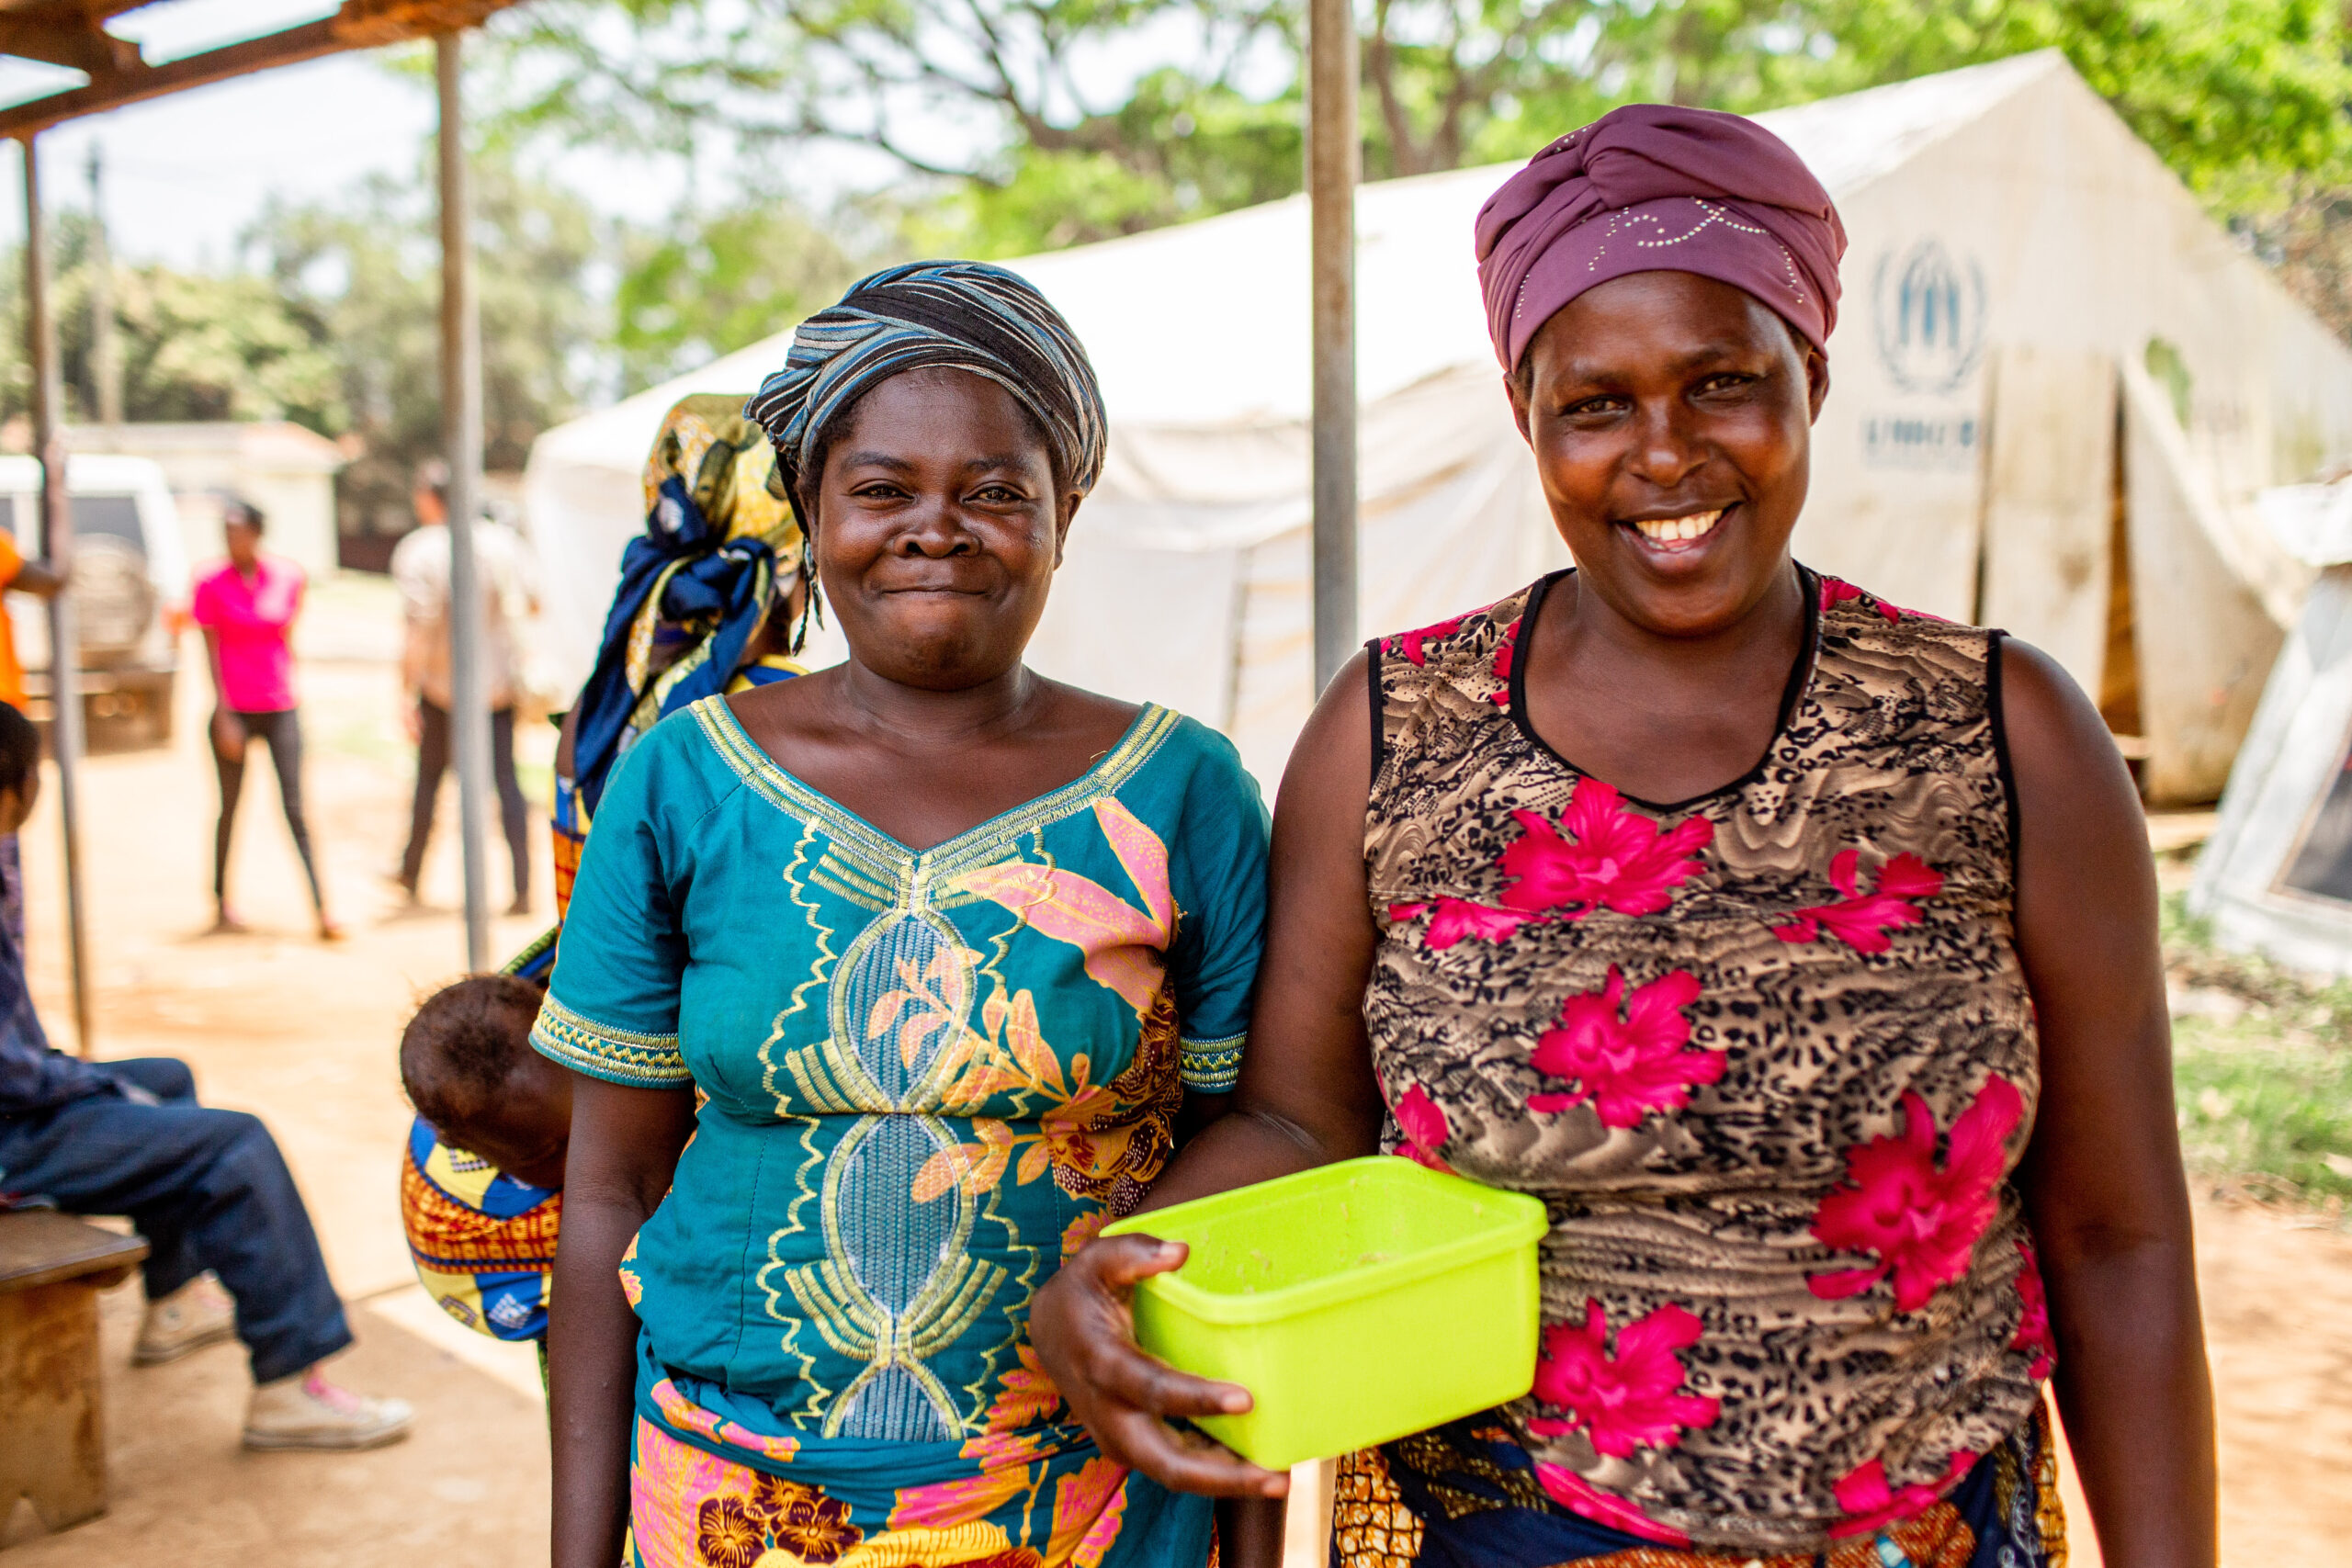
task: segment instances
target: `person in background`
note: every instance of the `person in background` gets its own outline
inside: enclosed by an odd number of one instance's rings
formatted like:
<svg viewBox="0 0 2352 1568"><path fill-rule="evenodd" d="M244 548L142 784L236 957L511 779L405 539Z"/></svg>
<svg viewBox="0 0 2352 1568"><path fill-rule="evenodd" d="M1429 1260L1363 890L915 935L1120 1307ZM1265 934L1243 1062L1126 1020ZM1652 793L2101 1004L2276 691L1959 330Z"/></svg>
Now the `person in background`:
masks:
<svg viewBox="0 0 2352 1568"><path fill-rule="evenodd" d="M209 730L220 795L215 859L216 933L245 930L225 897L233 819L241 791L247 747L256 738L266 743L277 779L283 812L311 888L320 938L337 941L344 932L329 914L302 807L300 729L293 676L292 628L301 608L306 579L299 564L261 552L265 514L245 500L233 500L223 510L223 532L228 558L199 577L191 601L190 620L203 631L216 702Z"/></svg>
<svg viewBox="0 0 2352 1568"><path fill-rule="evenodd" d="M10 534L0 530L0 595L7 592L26 592L47 602L68 583L68 571L47 560L23 557ZM20 850L16 831L0 834L0 924L21 950L25 937L24 896ZM24 714L28 704L24 673L17 653L14 626L4 598L0 596L0 702Z"/></svg>
<svg viewBox="0 0 2352 1568"><path fill-rule="evenodd" d="M401 540L391 557L391 574L401 592L406 626L401 674L409 734L419 749L411 833L395 881L413 902L433 824L440 781L451 760L450 537L447 529L448 469L436 459L421 468L412 500L420 526ZM512 863L514 897L509 914L523 915L530 909L527 813L514 762L514 724L522 623L539 607L536 567L526 546L513 529L486 516L475 521L473 537L483 598L481 658L484 698L492 713L492 773Z"/></svg>
<svg viewBox="0 0 2352 1568"><path fill-rule="evenodd" d="M327 1382L319 1364L353 1342L306 1209L280 1152L265 1125L252 1115L200 1106L188 1066L170 1057L86 1063L51 1049L27 990L20 947L0 929L0 1208L34 1201L71 1213L127 1214L152 1248L143 1269L149 1304L133 1353L138 1365L160 1364L233 1336L246 1344L254 1382L242 1437L252 1449L347 1450L377 1447L405 1436L413 1416L404 1401L359 1397ZM0 706L0 830L20 828L39 792L39 739L29 721L13 706Z"/></svg>
<svg viewBox="0 0 2352 1568"><path fill-rule="evenodd" d="M555 932L538 938L499 974L469 976L429 997L402 1032L399 1062L403 1087L416 1111L401 1171L401 1201L404 1225L418 1279L443 1310L461 1325L498 1339L537 1343L544 1372L548 1279L555 1260L571 1117L571 1075L537 1054L528 1042L553 958Z"/></svg>

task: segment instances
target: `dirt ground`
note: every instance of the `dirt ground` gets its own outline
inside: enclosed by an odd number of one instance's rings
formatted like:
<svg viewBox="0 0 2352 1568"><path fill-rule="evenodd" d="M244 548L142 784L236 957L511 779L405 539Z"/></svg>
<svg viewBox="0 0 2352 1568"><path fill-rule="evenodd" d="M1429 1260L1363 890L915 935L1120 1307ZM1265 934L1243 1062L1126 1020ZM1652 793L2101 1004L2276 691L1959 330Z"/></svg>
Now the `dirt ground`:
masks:
<svg viewBox="0 0 2352 1568"><path fill-rule="evenodd" d="M128 1366L140 1305L135 1281L106 1300L107 1429L114 1501L106 1517L43 1540L24 1512L0 1525L6 1568L169 1561L183 1567L378 1568L435 1562L496 1568L544 1562L548 1498L544 1419L531 1353L472 1336L444 1319L413 1281L395 1201L399 1144L409 1120L392 1063L398 1030L417 999L462 968L453 790L447 790L421 912L401 912L384 879L405 834L410 769L395 704L390 598L376 584L345 580L318 596L305 628L306 791L323 871L350 940L326 947L311 939L306 898L258 749L249 768L231 894L256 934L208 937L214 787L200 740L202 694L188 685L172 750L89 761L83 801L98 1055L177 1055L195 1065L207 1100L260 1113L273 1127L302 1185L360 1343L334 1370L352 1387L410 1398L420 1413L414 1438L391 1449L353 1456L247 1455L235 1443L247 1384L240 1349L223 1345L160 1370ZM2231 1568L2333 1561L2352 1533L2352 1235L2199 1194L2200 1267L2222 1420L2224 1562ZM61 1044L70 1043L53 788L25 836L35 996ZM550 734L525 735L526 788L543 802ZM542 829L535 822L535 896L544 915L550 898ZM501 954L537 934L533 919L497 921ZM492 887L502 908L507 886L494 824Z"/></svg>
<svg viewBox="0 0 2352 1568"><path fill-rule="evenodd" d="M334 1369L350 1387L409 1398L419 1410L414 1437L390 1449L354 1456L251 1455L236 1445L248 1383L241 1348L227 1344L157 1370L128 1366L141 1303L135 1280L105 1301L107 1420L114 1506L104 1518L6 1551L9 1568L144 1561L355 1568L438 1562L492 1568L545 1562L548 1492L544 1418L532 1352L477 1337L447 1322L413 1282L395 1204L399 1150L409 1119L393 1065L398 1031L418 998L463 970L453 784L446 786L420 911L404 911L384 878L404 843L412 771L396 701L390 598L372 583L348 581L320 594L304 628L305 792L328 894L351 935L333 947L313 940L304 888L260 747L249 758L230 895L254 935L209 937L211 833L217 796L201 734L202 667L184 675L177 738L171 750L91 759L82 786L97 1055L176 1055L194 1065L205 1100L265 1116L298 1175L359 1343ZM25 838L33 991L56 1041L71 1048L53 777ZM542 799L552 732L525 734L526 779ZM543 914L552 908L543 828L535 825L535 897ZM534 920L500 919L493 930L501 956L537 933ZM503 846L492 824L492 889L498 908L509 893ZM0 1540L31 1533L21 1509Z"/></svg>

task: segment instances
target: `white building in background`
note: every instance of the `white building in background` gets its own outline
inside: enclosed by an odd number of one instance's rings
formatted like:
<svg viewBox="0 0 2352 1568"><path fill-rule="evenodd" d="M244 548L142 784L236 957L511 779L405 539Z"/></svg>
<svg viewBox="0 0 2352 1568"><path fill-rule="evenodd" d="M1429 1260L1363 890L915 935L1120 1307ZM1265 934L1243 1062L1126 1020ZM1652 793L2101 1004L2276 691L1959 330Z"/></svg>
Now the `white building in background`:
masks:
<svg viewBox="0 0 2352 1568"><path fill-rule="evenodd" d="M1799 558L1916 610L2005 626L2055 656L2100 704L2156 802L2210 800L2221 791L2268 671L2314 575L2255 521L2254 495L2352 461L2352 354L2234 241L2054 51L1764 114L1837 199L1850 237L1828 400L1815 428L1812 493L1794 541ZM1068 315L1100 373L1111 419L1109 468L1079 519L1029 660L1039 671L1125 698L1159 700L1222 728L1270 784L1311 705L1307 211L1300 197L1012 264ZM1368 184L1358 195L1361 627L1365 636L1410 628L1493 601L1566 560L1510 414L1487 336L1472 256L1472 218L1511 165ZM565 663L584 676L627 540L643 529L642 464L665 410L687 393L749 392L786 361L789 323L777 335L537 438L524 491Z"/></svg>
<svg viewBox="0 0 2352 1568"><path fill-rule="evenodd" d="M305 428L287 422L209 422L206 423L131 423L110 428L74 425L65 433L71 449L81 452L110 452L150 458L161 468L176 503L186 559L198 565L222 557L221 512L224 500L239 495L261 509L266 517L266 549L297 561L315 582L332 576L337 569L335 477L348 460L336 444Z"/></svg>

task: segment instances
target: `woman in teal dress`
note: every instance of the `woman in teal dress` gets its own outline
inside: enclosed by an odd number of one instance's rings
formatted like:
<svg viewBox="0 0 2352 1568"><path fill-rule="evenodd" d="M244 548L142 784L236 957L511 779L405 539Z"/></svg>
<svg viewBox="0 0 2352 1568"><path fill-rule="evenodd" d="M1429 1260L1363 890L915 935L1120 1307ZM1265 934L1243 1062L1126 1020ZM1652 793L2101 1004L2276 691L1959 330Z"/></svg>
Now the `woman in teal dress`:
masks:
<svg viewBox="0 0 2352 1568"><path fill-rule="evenodd" d="M1025 1328L1035 1292L1111 1217L1127 1211L1238 1074L1263 918L1265 812L1229 743L1189 719L1044 681L1021 665L1072 517L1101 468L1104 415L1085 354L1044 299L1001 268L945 262L877 273L800 329L787 363L746 410L769 431L811 539L807 559L849 641L847 664L752 692L707 697L655 726L613 770L587 843L536 1046L579 1073L551 1330L557 1568L608 1568L617 1556L648 1568L992 1564L992 1568L1198 1568L1211 1553L1211 1507L1102 1459L1037 1365Z"/></svg>

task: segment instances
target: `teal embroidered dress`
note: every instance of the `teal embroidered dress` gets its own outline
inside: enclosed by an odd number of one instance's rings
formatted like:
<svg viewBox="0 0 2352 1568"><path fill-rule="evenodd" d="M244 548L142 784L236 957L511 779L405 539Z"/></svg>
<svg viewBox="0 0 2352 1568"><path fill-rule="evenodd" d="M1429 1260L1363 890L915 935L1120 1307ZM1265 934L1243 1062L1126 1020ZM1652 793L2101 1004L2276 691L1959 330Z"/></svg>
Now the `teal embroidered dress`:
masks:
<svg viewBox="0 0 2352 1568"><path fill-rule="evenodd" d="M622 1280L642 1324L632 1476L633 1551L643 1564L1201 1564L1209 1532L1206 1500L1173 1495L1102 1459L1067 1414L1027 1346L1025 1321L1035 1290L1110 1217L1133 1207L1167 1159L1182 1090L1226 1091L1238 1067L1263 922L1266 814L1229 742L1169 710L1147 706L1116 746L1073 783L918 854L776 767L714 696L656 726L616 769L589 838L536 1046L572 1069L626 1086L696 1089L704 1099L672 1190L628 1250Z"/></svg>

